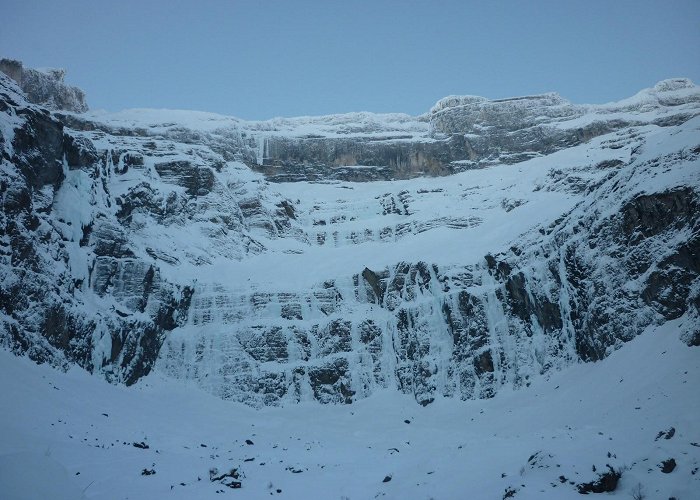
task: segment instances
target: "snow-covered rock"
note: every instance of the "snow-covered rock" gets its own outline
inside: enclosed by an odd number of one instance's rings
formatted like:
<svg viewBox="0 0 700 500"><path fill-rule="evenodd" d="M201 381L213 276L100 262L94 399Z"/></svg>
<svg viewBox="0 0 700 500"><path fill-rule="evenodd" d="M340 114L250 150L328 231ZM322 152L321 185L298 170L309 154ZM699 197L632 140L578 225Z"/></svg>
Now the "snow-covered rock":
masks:
<svg viewBox="0 0 700 500"><path fill-rule="evenodd" d="M84 92L78 88L64 83L65 69L50 68L39 70L24 67L21 61L9 59L0 59L0 72L4 73L18 84L30 102L44 106L52 110L63 110L80 113L88 110Z"/></svg>
<svg viewBox="0 0 700 500"><path fill-rule="evenodd" d="M543 373L581 361L601 360L650 325L676 319L687 344L700 345L700 200L700 90L687 80L666 81L617 104L574 106L555 94L496 101L473 97L446 97L424 116L356 114L250 122L208 113L149 110L81 114L52 112L30 103L13 81L0 74L2 172L0 228L0 342L11 350L62 366L74 362L113 381L133 383L153 369L174 378L191 380L215 395L257 406L312 400L328 403L351 403L386 388L410 394L423 406L442 396L466 399L491 397L505 387L526 386Z"/></svg>

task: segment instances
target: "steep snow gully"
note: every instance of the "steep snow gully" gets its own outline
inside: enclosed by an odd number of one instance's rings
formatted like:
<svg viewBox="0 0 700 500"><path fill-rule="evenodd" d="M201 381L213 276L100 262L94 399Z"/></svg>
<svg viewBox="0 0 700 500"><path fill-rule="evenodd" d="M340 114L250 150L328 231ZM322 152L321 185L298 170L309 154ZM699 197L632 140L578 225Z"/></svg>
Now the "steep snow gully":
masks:
<svg viewBox="0 0 700 500"><path fill-rule="evenodd" d="M70 498L206 497L241 482L250 498L280 494L303 496L480 498L468 485L483 485L483 498L569 498L583 490L645 488L649 497L692 498L698 465L697 383L700 331L700 89L686 79L667 80L628 99L603 105L574 105L554 93L493 101L477 96L447 96L423 116L360 113L251 122L209 113L141 109L110 113L87 110L82 91L63 84L63 72L29 70L16 61L1 60L0 71L0 346L53 368L39 367L2 352L3 399L22 402L3 415L0 480L19 499L34 470L45 469ZM137 459L139 471L132 487L118 480ZM119 386L115 388L77 373L76 365ZM189 462L197 462L203 473L181 475ZM226 476L232 464L245 471L245 479ZM262 435L265 451L243 443ZM350 463L366 464L349 480ZM211 482L206 463L219 468ZM548 407L561 409L544 418Z"/></svg>

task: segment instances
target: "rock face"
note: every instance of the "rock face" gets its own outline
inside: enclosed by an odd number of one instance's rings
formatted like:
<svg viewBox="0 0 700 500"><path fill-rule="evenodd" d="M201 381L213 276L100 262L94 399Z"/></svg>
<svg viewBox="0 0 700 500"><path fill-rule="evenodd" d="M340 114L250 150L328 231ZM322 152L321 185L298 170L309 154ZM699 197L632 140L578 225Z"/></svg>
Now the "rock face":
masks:
<svg viewBox="0 0 700 500"><path fill-rule="evenodd" d="M88 107L85 101L85 95L82 89L64 84L65 70L61 69L52 69L40 70L24 68L21 61L6 59L0 59L0 72L4 73L18 84L30 102L41 105L51 110L62 110L80 113L87 111Z"/></svg>
<svg viewBox="0 0 700 500"><path fill-rule="evenodd" d="M90 141L75 139L59 120L44 109L31 105L7 78L1 77L3 113L3 136L2 179L0 186L3 210L0 216L1 308L0 336L4 345L18 352L24 352L37 361L63 365L72 361L92 371L102 372L110 380L132 383L150 371L159 351L163 334L183 322L191 290L164 282L154 266L135 257L123 228L98 211L109 208L106 156L98 154ZM89 305L91 298L107 297L107 303ZM125 313L121 307L142 314L136 315Z"/></svg>
<svg viewBox="0 0 700 500"><path fill-rule="evenodd" d="M665 81L626 101L602 106L574 105L554 93L549 94L494 100L473 96L453 96L442 99L425 115L412 119L403 115L377 115L373 120L361 114L353 117L358 121L351 127L341 118L328 117L280 120L264 124L253 124L253 138L255 130L265 130L263 137L255 140L260 152L255 162L247 163L274 181L337 179L350 181L407 179L424 176L441 176L496 164L514 164L581 144L593 138L629 127L653 123L660 126L677 125L698 114L698 97L694 85L689 80L678 79ZM307 133L311 127L317 133Z"/></svg>
<svg viewBox="0 0 700 500"><path fill-rule="evenodd" d="M464 169L454 162L470 157L467 143L461 135L455 135L446 139L435 141L419 141L384 138L295 138L275 137L264 139L263 146L265 155L262 159L262 165L253 163L252 167L277 182L307 180L339 179L350 181L367 181L411 178L424 175L439 176L448 175ZM352 168L359 166L371 168Z"/></svg>
<svg viewBox="0 0 700 500"><path fill-rule="evenodd" d="M138 111L107 115L59 113L33 104L14 82L0 74L0 199L0 343L13 351L62 366L76 363L115 382L133 383L154 369L175 378L191 379L215 395L258 406L310 400L347 404L386 387L412 395L423 406L439 397L488 398L505 386L521 387L543 373L575 362L600 360L652 324L676 321L680 338L692 347L700 342L700 93L688 80L666 81L623 102L600 106L575 106L554 95L495 101L474 97L448 97L423 116L357 114L251 123L210 114Z"/></svg>

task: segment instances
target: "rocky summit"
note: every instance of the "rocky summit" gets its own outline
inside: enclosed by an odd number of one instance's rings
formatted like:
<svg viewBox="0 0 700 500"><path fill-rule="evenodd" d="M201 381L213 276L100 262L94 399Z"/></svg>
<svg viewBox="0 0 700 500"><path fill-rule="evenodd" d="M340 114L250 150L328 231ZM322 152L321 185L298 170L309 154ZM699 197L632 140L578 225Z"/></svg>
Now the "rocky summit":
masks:
<svg viewBox="0 0 700 500"><path fill-rule="evenodd" d="M600 361L651 326L676 320L678 337L689 346L700 346L700 89L687 79L666 80L625 100L602 105L575 105L554 94L494 100L473 96L448 96L423 115L357 113L251 122L209 113L139 109L113 113L88 111L82 91L64 84L62 70L28 70L15 60L0 60L0 344L18 354L60 367L76 364L115 383L133 384L153 370L174 379L190 380L213 395L258 407L313 400L323 403L352 403L384 388L411 395L423 406L440 397L467 399L490 398L502 389L527 386L543 374L582 361Z"/></svg>

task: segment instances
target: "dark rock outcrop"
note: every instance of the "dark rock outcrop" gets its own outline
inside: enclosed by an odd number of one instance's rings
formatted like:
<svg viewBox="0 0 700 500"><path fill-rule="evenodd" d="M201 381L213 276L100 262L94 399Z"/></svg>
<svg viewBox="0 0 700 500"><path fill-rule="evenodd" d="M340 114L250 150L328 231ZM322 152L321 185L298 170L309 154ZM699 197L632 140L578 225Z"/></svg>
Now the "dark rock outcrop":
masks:
<svg viewBox="0 0 700 500"><path fill-rule="evenodd" d="M14 138L12 142L13 152L12 162L26 178L32 188L40 189L47 185L57 187L63 179L63 170L64 136L62 124L52 116L44 110L32 108L17 109L25 118L23 125L15 131Z"/></svg>
<svg viewBox="0 0 700 500"><path fill-rule="evenodd" d="M203 196L209 193L213 187L214 181L214 175L211 169L207 167L197 167L186 161L171 161L173 162L156 163L155 169L164 181L173 183L186 188L187 194L194 196Z"/></svg>
<svg viewBox="0 0 700 500"><path fill-rule="evenodd" d="M585 483L581 483L577 485L578 492L582 494L595 493L603 493L615 491L622 474L619 470L614 470L609 466L609 470L599 475L597 479L593 481Z"/></svg>

